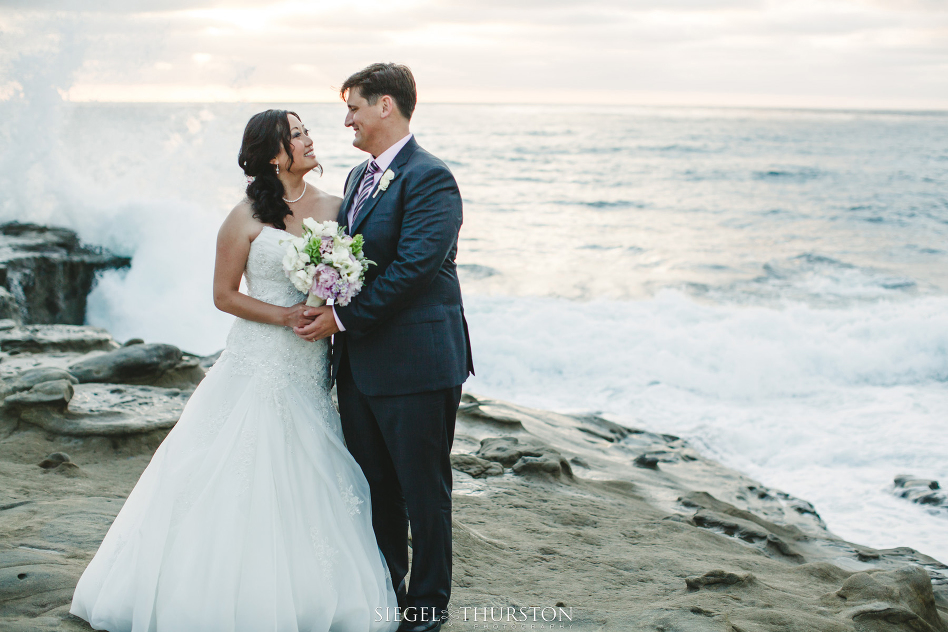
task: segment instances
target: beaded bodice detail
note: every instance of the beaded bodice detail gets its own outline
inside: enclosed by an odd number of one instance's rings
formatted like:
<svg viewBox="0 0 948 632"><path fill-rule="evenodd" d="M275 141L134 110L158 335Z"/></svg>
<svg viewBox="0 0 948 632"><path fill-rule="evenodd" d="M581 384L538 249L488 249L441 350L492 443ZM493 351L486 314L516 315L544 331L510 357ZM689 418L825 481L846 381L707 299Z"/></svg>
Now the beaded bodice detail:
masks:
<svg viewBox="0 0 948 632"><path fill-rule="evenodd" d="M288 327L250 321L238 318L229 333L222 359L226 356L239 367L241 373L263 377L270 387L277 388L290 381L298 384L311 383L313 387L328 388L328 341L307 342L301 339ZM286 248L279 242L293 237L290 233L266 225L252 243L244 272L249 296L266 303L287 307L304 301L306 296L298 291L286 276L281 264Z"/></svg>

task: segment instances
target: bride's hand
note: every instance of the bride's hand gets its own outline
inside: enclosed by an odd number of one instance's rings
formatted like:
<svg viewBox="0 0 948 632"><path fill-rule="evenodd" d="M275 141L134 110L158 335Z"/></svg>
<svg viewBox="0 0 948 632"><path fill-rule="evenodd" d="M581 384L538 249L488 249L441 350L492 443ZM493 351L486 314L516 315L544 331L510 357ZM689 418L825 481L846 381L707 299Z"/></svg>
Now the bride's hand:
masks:
<svg viewBox="0 0 948 632"><path fill-rule="evenodd" d="M311 309L303 301L293 306L285 308L283 319L283 325L287 327L294 328L302 327L311 323L316 318L313 316L307 316L304 314L307 309Z"/></svg>

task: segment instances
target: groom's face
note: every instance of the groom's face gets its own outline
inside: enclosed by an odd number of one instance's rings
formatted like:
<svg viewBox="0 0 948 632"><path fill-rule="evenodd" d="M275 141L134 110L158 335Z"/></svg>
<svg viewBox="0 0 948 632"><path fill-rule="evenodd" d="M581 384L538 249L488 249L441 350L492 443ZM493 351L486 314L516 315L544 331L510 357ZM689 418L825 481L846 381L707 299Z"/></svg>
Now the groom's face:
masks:
<svg viewBox="0 0 948 632"><path fill-rule="evenodd" d="M369 103L361 94L359 88L355 87L348 92L347 99L348 112L344 124L355 131L353 145L361 150L374 154L372 150L383 124L382 111L382 98L377 99L374 105Z"/></svg>

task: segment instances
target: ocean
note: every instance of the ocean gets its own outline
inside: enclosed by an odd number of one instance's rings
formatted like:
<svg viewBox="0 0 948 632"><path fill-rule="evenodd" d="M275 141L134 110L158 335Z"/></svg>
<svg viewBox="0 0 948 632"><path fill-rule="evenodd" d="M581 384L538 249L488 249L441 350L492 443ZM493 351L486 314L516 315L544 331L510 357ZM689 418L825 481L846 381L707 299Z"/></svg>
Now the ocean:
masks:
<svg viewBox="0 0 948 632"><path fill-rule="evenodd" d="M628 425L684 436L700 451L773 487L813 502L831 530L844 538L878 548L910 546L948 563L948 513L911 504L892 495L892 478L902 473L948 481L948 112L878 112L533 105L437 105L421 103L412 126L420 144L446 161L456 175L466 205L458 258L477 374L465 387L472 393L565 412L594 412ZM130 271L104 273L90 298L88 322L109 329L120 340L138 336L206 355L222 347L231 319L213 308L211 286L216 231L227 212L241 199L244 180L235 160L244 123L265 106L250 104L68 104L51 95L45 100L0 103L3 164L0 170L0 217L74 227L85 240L134 257ZM339 195L348 170L363 159L344 126L341 103L294 105L312 132L325 173L308 181Z"/></svg>

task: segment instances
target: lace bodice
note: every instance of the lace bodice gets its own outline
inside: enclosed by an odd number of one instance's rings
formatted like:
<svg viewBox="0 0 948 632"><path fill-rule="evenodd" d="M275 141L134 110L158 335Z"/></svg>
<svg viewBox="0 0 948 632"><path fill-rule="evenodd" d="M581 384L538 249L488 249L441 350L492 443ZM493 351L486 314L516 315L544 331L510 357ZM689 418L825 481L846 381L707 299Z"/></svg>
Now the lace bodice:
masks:
<svg viewBox="0 0 948 632"><path fill-rule="evenodd" d="M290 306L305 300L305 295L299 292L288 279L282 267L282 261L287 248L279 242L293 237L290 233L265 225L252 244L245 269L248 293L251 297L275 305Z"/></svg>
<svg viewBox="0 0 948 632"><path fill-rule="evenodd" d="M227 357L238 365L242 373L264 376L276 389L292 380L295 384L312 383L313 387L328 388L328 341L307 342L299 338L287 327L250 321L238 318L230 331L222 358ZM252 242L245 271L249 296L274 305L291 306L305 300L305 295L296 290L283 271L282 264L285 248L279 241L293 237L290 233L266 225Z"/></svg>

